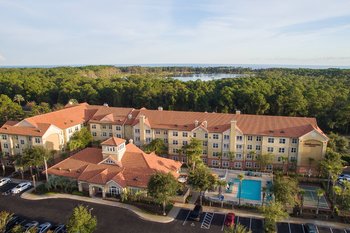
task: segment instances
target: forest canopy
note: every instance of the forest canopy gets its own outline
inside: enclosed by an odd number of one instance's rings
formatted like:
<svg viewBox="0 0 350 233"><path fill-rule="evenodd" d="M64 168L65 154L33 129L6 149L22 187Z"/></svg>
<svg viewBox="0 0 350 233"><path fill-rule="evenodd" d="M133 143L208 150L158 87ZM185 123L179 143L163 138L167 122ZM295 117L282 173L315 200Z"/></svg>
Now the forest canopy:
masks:
<svg viewBox="0 0 350 233"><path fill-rule="evenodd" d="M29 68L0 68L0 93L1 97L0 116L0 123L10 119L16 119L26 116L19 105L25 108L27 104L44 107L48 105L52 108L66 104L69 99L74 99L92 104L100 104L107 103L112 106L156 109L159 105L168 110L180 110L218 112L232 112L239 110L246 114L257 114L316 117L320 127L326 131L334 131L348 134L350 118L350 70L342 69L266 69L256 70L245 68L221 67L142 67L87 66L83 67ZM180 74L188 74L191 73L209 73L248 74L244 77L207 81L179 81L169 77ZM24 100L19 100L18 95L22 96Z"/></svg>

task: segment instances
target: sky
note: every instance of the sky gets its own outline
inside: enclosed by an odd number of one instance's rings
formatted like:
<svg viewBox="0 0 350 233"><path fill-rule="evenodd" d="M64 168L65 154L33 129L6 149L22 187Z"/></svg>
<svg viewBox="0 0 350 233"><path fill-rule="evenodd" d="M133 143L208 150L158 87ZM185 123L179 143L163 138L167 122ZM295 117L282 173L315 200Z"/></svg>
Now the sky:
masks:
<svg viewBox="0 0 350 233"><path fill-rule="evenodd" d="M275 64L308 65L350 66L350 0L171 0L56 0L0 0L0 66L33 65L117 64Z"/></svg>

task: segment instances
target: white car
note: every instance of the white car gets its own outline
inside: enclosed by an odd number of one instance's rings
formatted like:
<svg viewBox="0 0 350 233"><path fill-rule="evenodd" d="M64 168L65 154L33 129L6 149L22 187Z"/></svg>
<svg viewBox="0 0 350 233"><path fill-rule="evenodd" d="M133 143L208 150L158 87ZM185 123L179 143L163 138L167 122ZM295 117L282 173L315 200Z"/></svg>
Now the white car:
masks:
<svg viewBox="0 0 350 233"><path fill-rule="evenodd" d="M31 187L31 182L24 182L19 184L11 190L11 193L16 194L21 192Z"/></svg>
<svg viewBox="0 0 350 233"><path fill-rule="evenodd" d="M11 179L9 178L2 178L0 181L0 187L6 185L6 184L11 182Z"/></svg>
<svg viewBox="0 0 350 233"><path fill-rule="evenodd" d="M40 224L37 229L37 233L44 233L46 232L51 228L52 224L48 222L46 222L41 224Z"/></svg>

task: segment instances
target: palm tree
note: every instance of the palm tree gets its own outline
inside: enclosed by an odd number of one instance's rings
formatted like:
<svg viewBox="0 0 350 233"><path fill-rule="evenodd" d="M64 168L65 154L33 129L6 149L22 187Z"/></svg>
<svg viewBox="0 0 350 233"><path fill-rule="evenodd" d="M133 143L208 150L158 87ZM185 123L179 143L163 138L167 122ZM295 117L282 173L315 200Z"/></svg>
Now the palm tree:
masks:
<svg viewBox="0 0 350 233"><path fill-rule="evenodd" d="M219 192L218 195L220 196L222 193L222 187L227 185L227 184L226 180L218 179L216 182L216 183L218 187Z"/></svg>
<svg viewBox="0 0 350 233"><path fill-rule="evenodd" d="M300 197L300 214L302 214L303 213L304 201L305 190L301 189L300 189L299 193Z"/></svg>
<svg viewBox="0 0 350 233"><path fill-rule="evenodd" d="M317 204L316 215L318 215L319 211L319 206L321 197L323 197L325 193L325 192L324 190L320 188L321 189L317 189L316 191L317 197Z"/></svg>
<svg viewBox="0 0 350 233"><path fill-rule="evenodd" d="M283 175L285 172L285 162L288 162L288 157L287 156L283 156L281 157L282 165L282 169ZM288 172L288 169L287 170Z"/></svg>
<svg viewBox="0 0 350 233"><path fill-rule="evenodd" d="M231 226L231 227L225 230L225 233L251 233L251 231L249 230L244 226L239 223L238 222L235 226Z"/></svg>
<svg viewBox="0 0 350 233"><path fill-rule="evenodd" d="M25 100L23 96L19 94L16 94L13 99L13 101L18 102L18 103L20 106L21 102Z"/></svg>
<svg viewBox="0 0 350 233"><path fill-rule="evenodd" d="M337 196L341 195L342 191L342 189L338 186L333 186L334 195L333 196L333 205L332 214L334 214L334 212L336 208L335 209L337 202L336 204L337 198Z"/></svg>
<svg viewBox="0 0 350 233"><path fill-rule="evenodd" d="M244 179L244 174L240 173L242 174L240 174L237 176L239 180L239 205L241 205L241 194L242 190L241 192L242 188L242 182Z"/></svg>
<svg viewBox="0 0 350 233"><path fill-rule="evenodd" d="M262 200L262 206L264 206L265 196L266 198L267 187L266 186L262 188L263 197Z"/></svg>

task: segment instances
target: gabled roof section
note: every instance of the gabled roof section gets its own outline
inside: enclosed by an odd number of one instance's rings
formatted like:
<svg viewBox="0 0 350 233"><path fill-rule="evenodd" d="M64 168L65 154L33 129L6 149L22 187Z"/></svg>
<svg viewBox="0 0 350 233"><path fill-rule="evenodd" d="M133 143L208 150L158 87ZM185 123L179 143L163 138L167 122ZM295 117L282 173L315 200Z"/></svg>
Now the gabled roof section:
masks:
<svg viewBox="0 0 350 233"><path fill-rule="evenodd" d="M12 122L6 122L0 129L0 133L7 134L15 135L32 136L40 137L44 135L51 125L51 124L44 123L40 123L36 124L36 127L17 126L14 121L10 121Z"/></svg>
<svg viewBox="0 0 350 233"><path fill-rule="evenodd" d="M91 123L95 122L98 123L103 123L103 122L115 124L119 125L123 125L126 124L129 120L134 119L132 113L134 109L132 108L109 107L107 107L109 106L93 106L98 109L93 115L90 120Z"/></svg>
<svg viewBox="0 0 350 233"><path fill-rule="evenodd" d="M126 142L126 140L121 138L113 137L110 138L102 142L101 145L117 146L118 146Z"/></svg>

